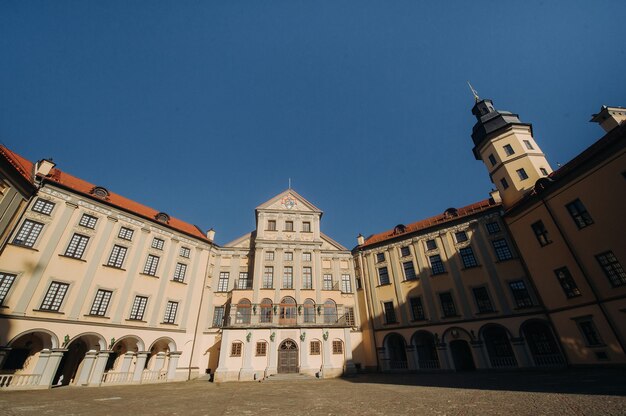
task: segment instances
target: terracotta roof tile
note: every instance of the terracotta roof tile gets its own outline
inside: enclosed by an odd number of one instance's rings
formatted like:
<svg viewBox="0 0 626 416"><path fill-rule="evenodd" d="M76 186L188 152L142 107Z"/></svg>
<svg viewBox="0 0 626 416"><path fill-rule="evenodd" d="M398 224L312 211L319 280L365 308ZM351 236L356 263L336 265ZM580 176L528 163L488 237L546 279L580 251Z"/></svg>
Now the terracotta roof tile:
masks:
<svg viewBox="0 0 626 416"><path fill-rule="evenodd" d="M14 166L19 173L28 181L31 183L33 182L33 163L12 151L5 146L0 144L0 152L10 164Z"/></svg>
<svg viewBox="0 0 626 416"><path fill-rule="evenodd" d="M486 199L470 205L456 209L456 215L452 214L451 209L446 210L444 213L419 221L409 224L405 226L404 232L397 232L396 228L380 233L368 237L363 245L360 246L361 248L385 241L403 235L409 234L418 231L427 229L431 227L455 220L487 210L500 205L499 203L495 203L492 199Z"/></svg>

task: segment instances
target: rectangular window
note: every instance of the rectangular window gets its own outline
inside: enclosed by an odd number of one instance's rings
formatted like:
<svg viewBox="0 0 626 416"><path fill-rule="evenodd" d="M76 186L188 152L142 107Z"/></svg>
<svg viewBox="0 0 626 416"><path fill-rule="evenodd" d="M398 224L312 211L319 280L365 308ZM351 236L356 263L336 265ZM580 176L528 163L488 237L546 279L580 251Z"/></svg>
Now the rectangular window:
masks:
<svg viewBox="0 0 626 416"><path fill-rule="evenodd" d="M354 309L351 307L345 307L345 322L347 326L354 327L355 325L355 320Z"/></svg>
<svg viewBox="0 0 626 416"><path fill-rule="evenodd" d="M217 292L226 292L228 291L229 281L229 272L220 272L218 281L218 285Z"/></svg>
<svg viewBox="0 0 626 416"><path fill-rule="evenodd" d="M32 208L32 211L40 213L46 215L50 215L55 205L53 202L39 198L35 203Z"/></svg>
<svg viewBox="0 0 626 416"><path fill-rule="evenodd" d="M310 344L310 355L320 355L321 353L321 345L320 341L311 341Z"/></svg>
<svg viewBox="0 0 626 416"><path fill-rule="evenodd" d="M22 225L17 235L13 241L13 244L20 245L28 247L33 247L39 235L43 228L43 224L29 220L25 220Z"/></svg>
<svg viewBox="0 0 626 416"><path fill-rule="evenodd" d="M270 231L276 231L276 221L274 220L268 220L267 226L267 230Z"/></svg>
<svg viewBox="0 0 626 416"><path fill-rule="evenodd" d="M332 274L324 274L323 277L323 290L332 290L333 286L333 283Z"/></svg>
<svg viewBox="0 0 626 416"><path fill-rule="evenodd" d="M285 227L284 231L286 231L290 232L294 231L294 226L293 221L285 221Z"/></svg>
<svg viewBox="0 0 626 416"><path fill-rule="evenodd" d="M66 250L64 255L70 257L80 259L83 255L87 244L89 240L89 237L82 235L78 234L74 234Z"/></svg>
<svg viewBox="0 0 626 416"><path fill-rule="evenodd" d="M273 267L269 266L268 266L264 268L264 271L263 282L262 288L266 289L271 288L269 289L273 288Z"/></svg>
<svg viewBox="0 0 626 416"><path fill-rule="evenodd" d="M410 247L408 246L403 246L405 247L401 247L400 252L401 250L401 256L404 257L410 256Z"/></svg>
<svg viewBox="0 0 626 416"><path fill-rule="evenodd" d="M541 220L530 225L534 233L537 240L541 246L545 246L551 243L551 240L549 239L548 232Z"/></svg>
<svg viewBox="0 0 626 416"><path fill-rule="evenodd" d="M162 250L163 250L164 244L164 240L156 237L152 240L152 243L151 247L155 249Z"/></svg>
<svg viewBox="0 0 626 416"><path fill-rule="evenodd" d="M484 313L495 312L486 287L476 287L478 288L473 288L473 292L477 307L479 313Z"/></svg>
<svg viewBox="0 0 626 416"><path fill-rule="evenodd" d="M517 308L527 308L533 306L533 302L527 289L525 283L521 280L513 281L509 283L510 288L512 292Z"/></svg>
<svg viewBox="0 0 626 416"><path fill-rule="evenodd" d="M435 240L434 239L430 239L425 242L427 251L428 250L433 250L437 248L437 244Z"/></svg>
<svg viewBox="0 0 626 416"><path fill-rule="evenodd" d="M534 148L529 140L523 140L524 145L525 145L528 150L534 150Z"/></svg>
<svg viewBox="0 0 626 416"><path fill-rule="evenodd" d="M383 307L384 305L384 310L385 322L386 324L390 324L397 323L393 302L384 302Z"/></svg>
<svg viewBox="0 0 626 416"><path fill-rule="evenodd" d="M61 305L69 287L69 284L57 282L52 282L48 290L40 307L41 310L54 311L59 311Z"/></svg>
<svg viewBox="0 0 626 416"><path fill-rule="evenodd" d="M587 346L600 346L604 345L604 344L592 320L590 319L576 321L577 324L585 340Z"/></svg>
<svg viewBox="0 0 626 416"><path fill-rule="evenodd" d="M507 182L506 178L502 178L500 181L501 185L504 188L502 189L507 189L509 187L508 180Z"/></svg>
<svg viewBox="0 0 626 416"><path fill-rule="evenodd" d="M594 223L590 215L580 200L581 199L576 199L576 200L566 205L566 207L573 219L579 229L584 228Z"/></svg>
<svg viewBox="0 0 626 416"><path fill-rule="evenodd" d="M576 297L581 295L580 291L577 286L567 267L556 269L554 272L567 298L571 298Z"/></svg>
<svg viewBox="0 0 626 416"><path fill-rule="evenodd" d="M310 267L303 267L302 276L302 289L312 289L312 268Z"/></svg>
<svg viewBox="0 0 626 416"><path fill-rule="evenodd" d="M163 323L173 324L175 323L178 306L178 302L170 301L167 302L167 303L163 321Z"/></svg>
<svg viewBox="0 0 626 416"><path fill-rule="evenodd" d="M500 232L500 227L498 223L496 222L490 222L485 225L488 233L491 234L495 234L499 232Z"/></svg>
<svg viewBox="0 0 626 416"><path fill-rule="evenodd" d="M83 214L79 222L79 225L87 228L94 229L97 222L98 218L87 214Z"/></svg>
<svg viewBox="0 0 626 416"><path fill-rule="evenodd" d="M10 289L14 281L15 281L16 275L3 273L0 273L0 306L3 304Z"/></svg>
<svg viewBox="0 0 626 416"><path fill-rule="evenodd" d="M432 272L432 275L436 275L440 274L445 273L445 269L442 261L440 255L431 255L430 257L429 255L429 260Z"/></svg>
<svg viewBox="0 0 626 416"><path fill-rule="evenodd" d="M414 265L412 261L408 261L403 263L403 268L404 272L405 280L413 280L417 279L416 273L415 272Z"/></svg>
<svg viewBox="0 0 626 416"><path fill-rule="evenodd" d="M488 157L489 160L491 164L491 166L495 166L497 162L493 154L490 154Z"/></svg>
<svg viewBox="0 0 626 416"><path fill-rule="evenodd" d="M528 179L528 176L526 172L525 173L525 169L521 168L522 169L517 169L516 171L520 180L523 180Z"/></svg>
<svg viewBox="0 0 626 416"><path fill-rule="evenodd" d="M444 317L452 317L457 316L456 310L453 298L450 292L439 293L443 313Z"/></svg>
<svg viewBox="0 0 626 416"><path fill-rule="evenodd" d="M293 261L293 252L284 252L284 260L287 261Z"/></svg>
<svg viewBox="0 0 626 416"><path fill-rule="evenodd" d="M257 342L256 345L256 356L266 356L267 352L267 343L265 342Z"/></svg>
<svg viewBox="0 0 626 416"><path fill-rule="evenodd" d="M380 263L385 261L385 257L384 253L377 253L376 256L376 262L379 263Z"/></svg>
<svg viewBox="0 0 626 416"><path fill-rule="evenodd" d="M462 248L459 250L462 260L464 268L468 268L477 267L478 265L477 261L473 252L472 248L468 246L469 247Z"/></svg>
<svg viewBox="0 0 626 416"><path fill-rule="evenodd" d="M239 275L238 285L238 289L246 290L247 289L251 289L251 285L249 283L248 277L248 273L246 272L240 272Z"/></svg>
<svg viewBox="0 0 626 416"><path fill-rule="evenodd" d="M96 294L95 298L90 311L90 315L97 316L105 316L110 300L112 296L112 291L105 290L99 289Z"/></svg>
<svg viewBox="0 0 626 416"><path fill-rule="evenodd" d="M183 263L177 263L174 275L173 280L179 282L184 282L186 273L187 265Z"/></svg>
<svg viewBox="0 0 626 416"><path fill-rule="evenodd" d="M412 318L414 321L418 321L425 320L425 314L422 302L420 297L411 297L410 300L410 305Z"/></svg>
<svg viewBox="0 0 626 416"><path fill-rule="evenodd" d="M541 167L540 170L540 172L543 174L541 175L548 176L548 172L545 168Z"/></svg>
<svg viewBox="0 0 626 416"><path fill-rule="evenodd" d="M310 262L311 260L311 253L309 252L304 252L302 255L302 260L306 262Z"/></svg>
<svg viewBox="0 0 626 416"><path fill-rule="evenodd" d="M500 261L508 260L513 258L512 253L509 248L508 244L505 239L499 239L494 241L493 239L492 244L494 248L497 259Z"/></svg>
<svg viewBox="0 0 626 416"><path fill-rule="evenodd" d="M160 258L157 256L152 255L148 255L144 269L143 273L147 275L154 276L155 276Z"/></svg>
<svg viewBox="0 0 626 416"><path fill-rule="evenodd" d="M283 276L283 289L293 289L293 268L290 266L286 266L288 267L284 267Z"/></svg>
<svg viewBox="0 0 626 416"><path fill-rule="evenodd" d="M332 343L332 353L335 354L343 354L343 345L342 341L338 340L333 340Z"/></svg>
<svg viewBox="0 0 626 416"><path fill-rule="evenodd" d="M379 283L381 285L386 285L390 283L387 267L380 267L379 269L378 267Z"/></svg>
<svg viewBox="0 0 626 416"><path fill-rule="evenodd" d="M348 274L342 274L341 277L341 292L344 293L350 293L352 292L351 285L350 275Z"/></svg>
<svg viewBox="0 0 626 416"><path fill-rule="evenodd" d="M302 231L305 232L311 232L311 223L309 222L303 222L302 225Z"/></svg>
<svg viewBox="0 0 626 416"><path fill-rule="evenodd" d="M148 298L143 296L135 296L135 298L132 306L131 311L129 318L131 320L139 320L139 321L143 320Z"/></svg>
<svg viewBox="0 0 626 416"><path fill-rule="evenodd" d="M233 342L231 345L231 356L236 357L241 357L242 353L242 343L240 342Z"/></svg>
<svg viewBox="0 0 626 416"><path fill-rule="evenodd" d="M179 253L180 256L186 258L190 258L190 249L186 247L181 247Z"/></svg>
<svg viewBox="0 0 626 416"><path fill-rule="evenodd" d="M511 156L511 155L515 154L515 153L511 145L507 144L503 146L504 151L507 156Z"/></svg>
<svg viewBox="0 0 626 416"><path fill-rule="evenodd" d="M224 306L217 306L214 308L213 321L213 327L223 327L224 323L224 314L225 310Z"/></svg>
<svg viewBox="0 0 626 416"><path fill-rule="evenodd" d="M602 253L595 256L598 262L603 270L609 281L613 287L618 287L626 285L626 273L618 260L612 251L609 251Z"/></svg>
<svg viewBox="0 0 626 416"><path fill-rule="evenodd" d="M274 254L276 254L272 251L266 251L265 254L265 260L269 261L273 261L274 259Z"/></svg>
<svg viewBox="0 0 626 416"><path fill-rule="evenodd" d="M457 243L461 243L467 241L468 239L467 233L464 231L460 231L455 233L455 238Z"/></svg>
<svg viewBox="0 0 626 416"><path fill-rule="evenodd" d="M134 232L132 229L124 227L121 227L119 232L118 237L125 240L131 241L133 237Z"/></svg>
<svg viewBox="0 0 626 416"><path fill-rule="evenodd" d="M127 248L119 245L114 245L113 249L107 262L107 266L115 267L117 268L121 268L123 264L127 250Z"/></svg>

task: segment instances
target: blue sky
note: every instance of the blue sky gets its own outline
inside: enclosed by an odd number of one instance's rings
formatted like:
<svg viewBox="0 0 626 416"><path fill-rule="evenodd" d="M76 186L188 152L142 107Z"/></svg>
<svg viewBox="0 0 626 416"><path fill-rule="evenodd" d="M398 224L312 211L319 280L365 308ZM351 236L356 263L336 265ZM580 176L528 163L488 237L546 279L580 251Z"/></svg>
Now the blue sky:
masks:
<svg viewBox="0 0 626 416"><path fill-rule="evenodd" d="M469 79L482 97L492 98L497 108L518 113L523 122L533 122L535 137L552 164L564 163L602 136L600 127L587 121L603 104L626 106L626 44L622 42L625 1L450 1L446 2L396 1L28 1L1 0L0 5L0 142L32 160L51 156L63 170L204 228L215 227L217 243L225 243L254 228L254 207L287 188L289 176L295 189L325 212L321 229L344 245L354 247L357 233L368 235L486 198L492 187L482 163L473 159L471 137L473 99L465 82Z"/></svg>

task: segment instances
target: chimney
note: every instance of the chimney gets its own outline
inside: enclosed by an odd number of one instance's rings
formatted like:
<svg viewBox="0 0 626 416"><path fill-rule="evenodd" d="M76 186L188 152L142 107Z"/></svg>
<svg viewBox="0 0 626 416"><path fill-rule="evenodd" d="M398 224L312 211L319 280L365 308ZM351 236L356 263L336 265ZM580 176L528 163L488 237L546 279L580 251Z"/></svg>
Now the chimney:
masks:
<svg viewBox="0 0 626 416"><path fill-rule="evenodd" d="M626 108L622 107L609 107L603 105L600 112L597 114L593 114L590 122L595 122L599 124L607 133L612 130L626 120Z"/></svg>
<svg viewBox="0 0 626 416"><path fill-rule="evenodd" d="M50 172L56 165L52 160L53 159L47 160L49 159L43 159L35 163L35 171L34 173L36 177L38 175L47 176Z"/></svg>
<svg viewBox="0 0 626 416"><path fill-rule="evenodd" d="M365 243L365 239L363 235L359 234L357 238L357 244L360 246L364 244Z"/></svg>
<svg viewBox="0 0 626 416"><path fill-rule="evenodd" d="M206 232L206 236L208 240L212 242L214 241L215 233L214 229L212 228Z"/></svg>

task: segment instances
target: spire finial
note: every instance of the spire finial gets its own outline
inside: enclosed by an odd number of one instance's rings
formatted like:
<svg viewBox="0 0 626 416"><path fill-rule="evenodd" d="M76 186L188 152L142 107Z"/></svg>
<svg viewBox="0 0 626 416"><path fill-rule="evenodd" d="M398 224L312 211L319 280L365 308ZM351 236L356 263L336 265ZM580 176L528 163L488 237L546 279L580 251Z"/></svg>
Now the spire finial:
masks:
<svg viewBox="0 0 626 416"><path fill-rule="evenodd" d="M288 178L288 189L291 190L291 178Z"/></svg>
<svg viewBox="0 0 626 416"><path fill-rule="evenodd" d="M475 101L476 102L480 101L480 99L476 90L474 89L469 81L467 81L469 87L474 97Z"/></svg>

